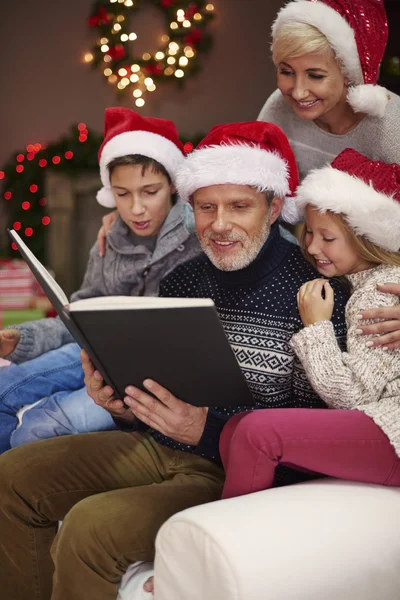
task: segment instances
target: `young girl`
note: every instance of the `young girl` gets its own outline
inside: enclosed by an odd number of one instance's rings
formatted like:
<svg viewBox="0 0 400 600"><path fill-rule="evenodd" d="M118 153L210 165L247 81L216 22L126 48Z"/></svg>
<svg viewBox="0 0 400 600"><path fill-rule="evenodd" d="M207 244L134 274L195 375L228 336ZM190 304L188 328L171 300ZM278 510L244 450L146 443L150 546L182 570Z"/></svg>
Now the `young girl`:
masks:
<svg viewBox="0 0 400 600"><path fill-rule="evenodd" d="M301 286L298 295L298 309L305 328L293 336L291 343L302 364L313 387L331 410L307 409L281 409L259 410L232 417L222 432L220 450L226 473L226 480L223 497L227 498L269 488L273 485L275 467L279 464L343 479L400 487L400 349L370 348L372 342L364 340L359 329L360 311L375 306L398 305L399 297L378 292L377 285L385 281L400 283L400 165L371 161L354 150L346 149L330 165L311 172L299 187L296 200L306 220L302 243L305 255L324 277L345 277L351 287L352 294L346 306L347 338L347 352L340 352L330 321L334 304L333 291L327 279L316 279Z"/></svg>
<svg viewBox="0 0 400 600"><path fill-rule="evenodd" d="M82 287L70 297L75 300L97 296L118 295L157 295L160 280L179 264L197 255L200 249L190 216L190 208L176 197L174 181L178 168L184 157L183 149L175 125L169 120L142 117L128 108L107 108L105 118L105 137L99 153L100 173L103 186L96 198L104 206L117 207L118 217L109 234L107 252L104 258L100 256L98 244L93 245ZM10 447L10 436L17 424L16 414L21 407L42 399L41 403L24 413L22 424L13 434L12 446L64 434L109 429L115 426L107 412L96 406L86 393L79 354L80 350L59 319L46 319L27 323L0 333L0 356L7 358L14 363L0 372L0 453Z"/></svg>

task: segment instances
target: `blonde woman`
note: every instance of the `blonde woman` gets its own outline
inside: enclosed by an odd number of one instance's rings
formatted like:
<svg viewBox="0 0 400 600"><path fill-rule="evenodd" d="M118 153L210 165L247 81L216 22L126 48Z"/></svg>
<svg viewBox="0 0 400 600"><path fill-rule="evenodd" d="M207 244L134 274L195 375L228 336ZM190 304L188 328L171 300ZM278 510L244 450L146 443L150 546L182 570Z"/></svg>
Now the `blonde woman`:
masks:
<svg viewBox="0 0 400 600"><path fill-rule="evenodd" d="M360 310L371 307L400 305L398 296L380 293L375 286L386 279L400 284L400 165L372 161L350 148L341 153L332 164L309 174L298 189L296 201L301 213L305 211L305 229L302 243L306 257L324 277L345 277L352 288L352 294L346 306L347 352L341 352L334 335L331 319L334 303L333 291L327 279L316 279L303 285L298 292L298 307L304 328L293 336L291 344L302 363L312 387L332 410L306 409L271 409L237 415L230 420L223 430L220 443L221 456L226 470L225 498L270 488L273 484L275 468L279 464L343 479L400 487L400 350L371 349L359 332Z"/></svg>
<svg viewBox="0 0 400 600"><path fill-rule="evenodd" d="M353 148L372 159L393 163L400 163L400 97L377 85L378 70L386 47L388 31L387 20L382 0L298 0L285 5L278 14L272 28L272 57L277 69L277 90L269 97L261 111L258 119L278 124L286 132L298 162L301 180L311 169L320 167L331 162L344 148Z"/></svg>

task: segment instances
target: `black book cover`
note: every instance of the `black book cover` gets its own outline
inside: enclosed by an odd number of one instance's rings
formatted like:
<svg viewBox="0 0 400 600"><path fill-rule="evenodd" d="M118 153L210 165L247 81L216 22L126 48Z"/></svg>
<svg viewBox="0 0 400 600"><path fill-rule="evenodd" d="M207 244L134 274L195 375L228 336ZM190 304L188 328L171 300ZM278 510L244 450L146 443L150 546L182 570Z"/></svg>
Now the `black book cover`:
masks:
<svg viewBox="0 0 400 600"><path fill-rule="evenodd" d="M166 388L176 397L193 405L223 407L254 405L254 401L243 374L231 348L213 303L208 299L164 298L123 298L113 297L93 298L69 304L64 292L33 254L15 231L8 231L36 279L47 295L62 321L79 345L86 350L95 366L101 373L104 379L116 392L116 397L124 398L126 385L134 385L143 389L143 380L150 378Z"/></svg>

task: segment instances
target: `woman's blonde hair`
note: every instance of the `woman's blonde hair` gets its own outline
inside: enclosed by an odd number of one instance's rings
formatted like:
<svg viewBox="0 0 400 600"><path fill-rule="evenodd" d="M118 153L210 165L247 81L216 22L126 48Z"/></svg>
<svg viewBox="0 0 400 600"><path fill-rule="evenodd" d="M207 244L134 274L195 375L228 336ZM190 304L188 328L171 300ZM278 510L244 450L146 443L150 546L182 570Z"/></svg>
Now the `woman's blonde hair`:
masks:
<svg viewBox="0 0 400 600"><path fill-rule="evenodd" d="M400 267L400 252L388 251L375 244L363 236L358 236L346 221L346 216L342 214L338 214L331 211L325 211L330 215L346 237L359 257L364 260L374 265L386 264ZM316 262L312 255L308 253L305 241L306 237L306 227L303 227L300 238L300 244L304 256L316 269ZM311 207L319 209L310 204Z"/></svg>
<svg viewBox="0 0 400 600"><path fill-rule="evenodd" d="M296 58L305 54L316 52L323 53L333 51L325 35L316 28L310 25L302 23L288 23L281 26L274 37L271 45L272 57L274 64L277 65L289 58Z"/></svg>

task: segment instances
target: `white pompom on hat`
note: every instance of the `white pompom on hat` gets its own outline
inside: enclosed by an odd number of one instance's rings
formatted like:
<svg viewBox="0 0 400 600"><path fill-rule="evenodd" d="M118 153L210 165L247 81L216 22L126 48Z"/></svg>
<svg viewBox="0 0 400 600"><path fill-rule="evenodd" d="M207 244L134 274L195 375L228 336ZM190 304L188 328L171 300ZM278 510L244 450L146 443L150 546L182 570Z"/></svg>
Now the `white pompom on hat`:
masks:
<svg viewBox="0 0 400 600"><path fill-rule="evenodd" d="M99 150L100 177L104 187L97 192L97 200L103 206L111 208L116 206L112 192L109 172L107 166L114 159L128 155L140 154L156 161L163 165L174 183L175 182L178 169L184 158L183 146L179 139L178 133L175 124L169 120L142 116L128 108L120 107L106 108L105 115L105 131L104 140Z"/></svg>
<svg viewBox="0 0 400 600"><path fill-rule="evenodd" d="M374 117L383 117L389 97L387 90L377 84L379 67L383 57L388 37L388 23L383 0L294 0L286 5L280 10L272 27L273 38L277 35L279 28L283 25L289 23L302 23L310 25L319 30L327 39L337 58L343 67L345 76L349 79L350 86L347 97L348 102L355 112L362 112Z"/></svg>
<svg viewBox="0 0 400 600"><path fill-rule="evenodd" d="M260 191L269 191L280 197L284 197L285 201L282 216L285 220L287 211L295 208L293 197L299 181L298 171L294 153L284 132L276 125L260 121L226 124L213 127L192 153L184 160L178 173L177 184L178 193L184 201L188 201L195 191L204 187L223 184L231 184L251 186Z"/></svg>
<svg viewBox="0 0 400 600"><path fill-rule="evenodd" d="M357 235L364 236L372 242L383 249L395 252L400 250L400 165L394 163L390 164L380 161L373 161L353 149L346 149L341 152L330 165L311 171L304 179L298 188L295 200L300 214L304 215L304 209L309 204L324 212L329 211L343 215L349 225Z"/></svg>

